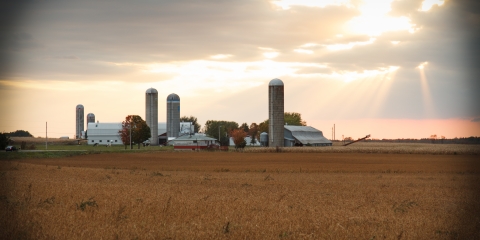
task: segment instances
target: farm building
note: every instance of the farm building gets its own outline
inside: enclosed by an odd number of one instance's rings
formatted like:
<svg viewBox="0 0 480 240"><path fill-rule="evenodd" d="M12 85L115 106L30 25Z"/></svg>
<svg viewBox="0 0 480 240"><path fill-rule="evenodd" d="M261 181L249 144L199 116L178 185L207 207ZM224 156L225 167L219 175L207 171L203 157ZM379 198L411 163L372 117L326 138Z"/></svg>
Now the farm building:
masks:
<svg viewBox="0 0 480 240"><path fill-rule="evenodd" d="M193 135L185 135L178 137L171 141L172 144L173 142L174 150L196 150L205 149L212 145L215 145L217 139L209 137L203 134L195 134Z"/></svg>
<svg viewBox="0 0 480 240"><path fill-rule="evenodd" d="M119 135L119 132L122 128L122 122L106 123L101 123L97 121L96 123L88 123L87 130L88 145L92 145L96 144L101 145L124 145ZM158 134L159 134L158 138L163 138L161 137L166 131L166 123L158 123Z"/></svg>
<svg viewBox="0 0 480 240"><path fill-rule="evenodd" d="M321 131L309 126L294 126L284 125L284 145L285 147L309 145L314 146L331 146L332 142L323 136L322 130Z"/></svg>
<svg viewBox="0 0 480 240"><path fill-rule="evenodd" d="M261 146L260 141L257 139L255 139L255 144L252 145L251 142L252 138L249 136L245 137L244 139L246 142L247 146ZM229 140L229 145L231 146L235 146L235 144L233 140L233 137L230 137Z"/></svg>
<svg viewBox="0 0 480 240"><path fill-rule="evenodd" d="M106 145L110 144L113 145L119 145L123 144L120 137L118 133L122 127L122 123L104 123L94 122L92 123L88 123L87 128L87 133L88 145L95 145L93 144Z"/></svg>

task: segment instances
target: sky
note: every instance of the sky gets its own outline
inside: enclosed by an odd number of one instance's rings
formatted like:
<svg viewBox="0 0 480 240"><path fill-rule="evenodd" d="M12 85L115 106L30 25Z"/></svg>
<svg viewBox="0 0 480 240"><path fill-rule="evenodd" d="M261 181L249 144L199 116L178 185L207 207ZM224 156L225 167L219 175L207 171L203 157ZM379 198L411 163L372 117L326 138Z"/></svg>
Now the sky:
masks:
<svg viewBox="0 0 480 240"><path fill-rule="evenodd" d="M268 82L277 77L285 84L285 112L299 112L307 124L321 130L327 138L332 139L332 128L335 123L336 140L345 137L359 138L371 133L372 138L427 138L434 134L448 138L480 136L479 80L480 2L471 0L268 0L174 0L142 0L136 1L114 0L19 0L0 4L0 131L27 130L35 136L45 137L45 123L48 122L48 137L75 136L75 108L78 103L85 106L85 114L94 113L99 122L121 122L128 115L145 116L145 91L152 86L159 91L159 122L166 122L166 97L173 92L181 97L181 116L195 116L202 126L209 120L224 120L250 124L268 119Z"/></svg>

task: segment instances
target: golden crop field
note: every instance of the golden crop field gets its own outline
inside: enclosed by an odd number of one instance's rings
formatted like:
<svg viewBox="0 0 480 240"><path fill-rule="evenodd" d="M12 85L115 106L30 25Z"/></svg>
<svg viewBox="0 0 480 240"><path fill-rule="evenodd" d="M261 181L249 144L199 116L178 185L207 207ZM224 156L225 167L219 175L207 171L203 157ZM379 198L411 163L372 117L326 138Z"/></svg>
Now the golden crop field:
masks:
<svg viewBox="0 0 480 240"><path fill-rule="evenodd" d="M387 154L349 153L314 153L182 152L138 152L134 153L109 153L82 155L63 158L0 160L0 223L3 239L480 239L480 168L478 155Z"/></svg>

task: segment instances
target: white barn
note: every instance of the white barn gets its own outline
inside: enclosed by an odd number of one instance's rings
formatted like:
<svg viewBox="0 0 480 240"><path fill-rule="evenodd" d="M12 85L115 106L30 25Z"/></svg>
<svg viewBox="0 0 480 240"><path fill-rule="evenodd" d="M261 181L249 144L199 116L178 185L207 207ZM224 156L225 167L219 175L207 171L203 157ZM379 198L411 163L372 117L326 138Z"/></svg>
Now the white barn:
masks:
<svg viewBox="0 0 480 240"><path fill-rule="evenodd" d="M120 137L119 132L122 128L122 122L115 122L105 123L95 122L93 123L88 123L87 130L88 145L92 145L96 144L101 145L124 145ZM158 132L159 136L158 137L165 133L166 133L166 123L160 122L158 125Z"/></svg>
<svg viewBox="0 0 480 240"><path fill-rule="evenodd" d="M122 129L122 123L103 123L95 122L93 123L88 123L87 128L87 137L88 145L92 145L96 144L101 145L122 145L123 143L120 137L118 132Z"/></svg>

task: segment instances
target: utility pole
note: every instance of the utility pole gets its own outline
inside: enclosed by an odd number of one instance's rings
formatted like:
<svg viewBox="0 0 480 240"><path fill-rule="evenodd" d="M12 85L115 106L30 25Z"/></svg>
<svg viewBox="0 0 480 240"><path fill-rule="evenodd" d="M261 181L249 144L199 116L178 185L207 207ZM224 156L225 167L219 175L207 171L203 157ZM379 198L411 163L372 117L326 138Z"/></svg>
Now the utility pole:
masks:
<svg viewBox="0 0 480 240"><path fill-rule="evenodd" d="M219 139L218 140L220 145L221 145L220 142L220 127L221 127L223 126L219 125Z"/></svg>
<svg viewBox="0 0 480 240"><path fill-rule="evenodd" d="M48 128L48 122L46 122L46 140L45 145L46 143L45 147L46 145L46 151L48 148L48 144L47 146L48 140L48 135L47 134L48 130L47 132Z"/></svg>

